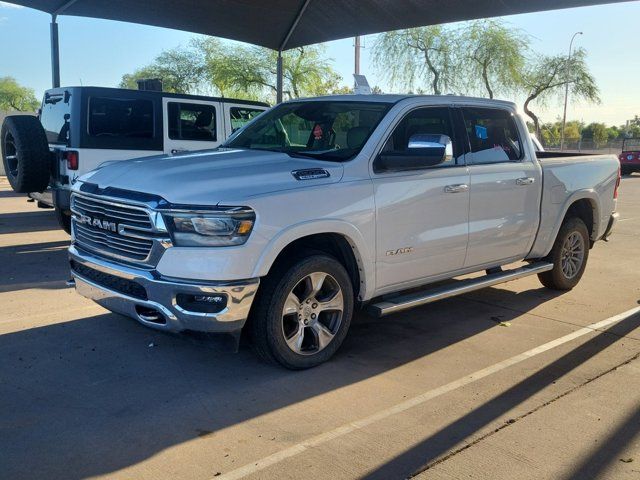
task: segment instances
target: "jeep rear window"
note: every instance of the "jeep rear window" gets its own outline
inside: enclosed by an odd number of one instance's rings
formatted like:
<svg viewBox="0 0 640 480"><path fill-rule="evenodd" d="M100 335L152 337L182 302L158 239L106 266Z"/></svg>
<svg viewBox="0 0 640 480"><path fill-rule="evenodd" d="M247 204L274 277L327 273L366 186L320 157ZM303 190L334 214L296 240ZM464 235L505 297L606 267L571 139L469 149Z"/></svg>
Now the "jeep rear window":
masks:
<svg viewBox="0 0 640 480"><path fill-rule="evenodd" d="M154 135L154 109L152 100L136 99L126 99L95 97L91 97L89 101L88 134L93 137L118 137L151 139Z"/></svg>
<svg viewBox="0 0 640 480"><path fill-rule="evenodd" d="M48 143L55 144L68 144L69 138L70 105L69 101L70 95L66 96L62 94L46 94L45 99L42 105L40 116L41 123L46 133Z"/></svg>

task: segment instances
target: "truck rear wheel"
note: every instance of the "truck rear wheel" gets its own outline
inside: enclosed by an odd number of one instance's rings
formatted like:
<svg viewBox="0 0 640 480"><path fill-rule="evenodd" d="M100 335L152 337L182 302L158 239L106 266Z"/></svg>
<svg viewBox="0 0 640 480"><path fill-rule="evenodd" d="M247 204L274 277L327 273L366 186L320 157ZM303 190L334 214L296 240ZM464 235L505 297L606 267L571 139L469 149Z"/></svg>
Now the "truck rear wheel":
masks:
<svg viewBox="0 0 640 480"><path fill-rule="evenodd" d="M26 115L14 115L5 118L0 133L0 137L2 144L2 159L6 175L13 190L19 193L40 192L45 190L49 184L50 174L50 152L45 132L37 117Z"/></svg>
<svg viewBox="0 0 640 480"><path fill-rule="evenodd" d="M554 264L553 269L538 275L540 281L545 287L557 290L570 290L578 284L585 270L589 253L589 233L585 223L579 218L573 217L565 220L558 234L553 247L546 260Z"/></svg>
<svg viewBox="0 0 640 480"><path fill-rule="evenodd" d="M250 325L254 348L260 357L271 362L276 362L290 369L304 369L316 366L326 361L337 351L347 334L353 313L354 297L352 283L346 270L335 258L323 254L313 255L276 268L263 280L251 314Z"/></svg>

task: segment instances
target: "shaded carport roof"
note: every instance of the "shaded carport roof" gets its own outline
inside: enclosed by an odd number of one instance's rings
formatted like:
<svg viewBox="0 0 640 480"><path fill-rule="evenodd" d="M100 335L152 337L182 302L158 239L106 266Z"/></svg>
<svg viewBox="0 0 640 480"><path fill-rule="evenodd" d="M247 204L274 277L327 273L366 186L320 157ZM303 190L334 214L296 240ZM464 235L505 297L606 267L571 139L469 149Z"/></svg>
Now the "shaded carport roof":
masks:
<svg viewBox="0 0 640 480"><path fill-rule="evenodd" d="M9 2L40 10L55 15L68 15L108 19L163 27L237 40L279 50L364 34L456 21L616 2L611 0L153 0L8 0Z"/></svg>
<svg viewBox="0 0 640 480"><path fill-rule="evenodd" d="M8 2L40 10L51 14L52 85L56 87L60 85L57 24L55 20L58 15L68 15L116 20L181 30L251 43L276 50L280 53L277 59L277 103L282 101L283 82L282 51L306 45L353 36L434 24L531 12L618 2L632 0L152 0L8 0Z"/></svg>

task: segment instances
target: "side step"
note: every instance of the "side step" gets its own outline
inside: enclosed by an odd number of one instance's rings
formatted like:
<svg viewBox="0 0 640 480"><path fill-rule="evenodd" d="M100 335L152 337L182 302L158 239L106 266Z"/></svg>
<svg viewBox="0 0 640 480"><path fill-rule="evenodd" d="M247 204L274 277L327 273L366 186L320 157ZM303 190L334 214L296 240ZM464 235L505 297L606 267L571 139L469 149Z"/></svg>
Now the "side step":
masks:
<svg viewBox="0 0 640 480"><path fill-rule="evenodd" d="M432 289L386 299L368 306L367 311L374 316L380 317L395 313L450 297L459 295L502 283L551 270L554 265L549 262L541 261L515 269L487 275L481 277L458 281L452 284L439 286Z"/></svg>

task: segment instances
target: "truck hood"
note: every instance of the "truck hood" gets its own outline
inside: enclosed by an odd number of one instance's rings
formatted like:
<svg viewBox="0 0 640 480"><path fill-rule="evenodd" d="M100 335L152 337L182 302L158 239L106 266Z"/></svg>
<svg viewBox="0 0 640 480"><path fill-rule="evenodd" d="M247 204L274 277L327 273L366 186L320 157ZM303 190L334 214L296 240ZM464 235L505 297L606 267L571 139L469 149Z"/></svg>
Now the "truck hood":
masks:
<svg viewBox="0 0 640 480"><path fill-rule="evenodd" d="M254 150L218 149L174 155L148 157L111 163L79 178L80 182L95 184L101 189L109 187L157 195L172 203L190 205L214 205L221 202L237 201L272 192L338 182L343 176L343 166L339 163L308 159L293 158L285 153ZM330 174L327 178L297 179L291 172L307 169L322 169Z"/></svg>

